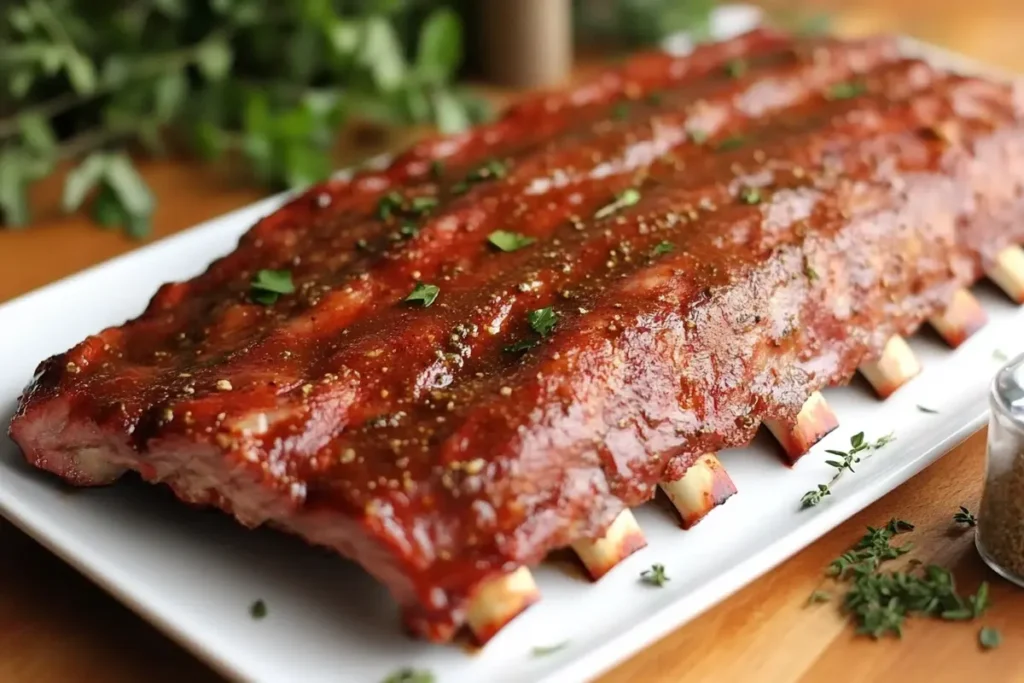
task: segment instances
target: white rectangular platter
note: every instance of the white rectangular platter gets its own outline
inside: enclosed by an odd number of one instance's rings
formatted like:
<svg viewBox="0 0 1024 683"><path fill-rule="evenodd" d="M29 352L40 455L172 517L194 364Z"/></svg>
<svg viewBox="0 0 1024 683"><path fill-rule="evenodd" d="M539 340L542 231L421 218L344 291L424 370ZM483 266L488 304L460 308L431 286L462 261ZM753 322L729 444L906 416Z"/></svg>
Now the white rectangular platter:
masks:
<svg viewBox="0 0 1024 683"><path fill-rule="evenodd" d="M752 581L925 467L986 421L987 389L1002 354L1014 355L1024 343L1024 313L995 288L982 284L974 290L990 315L990 324L955 352L925 333L910 340L926 370L883 403L862 383L825 392L842 425L790 470L767 440L721 456L740 492L695 528L684 533L661 507L648 506L636 512L650 544L593 585L550 565L535 570L544 599L513 622L479 654L412 641L401 633L396 609L384 590L353 564L276 533L246 531L219 513L191 511L161 489L130 481L104 489L72 491L24 465L12 441L0 436L0 512L228 677L249 681L351 681L376 683L401 666L432 670L439 683L571 682L590 679ZM276 196L37 291L0 308L0 425L6 426L20 392L39 361L103 327L136 315L160 283L198 274L209 260L232 249L239 235L283 200ZM819 507L800 510L801 494L830 477L822 450L843 447L853 433L863 430L870 440L893 431L897 440L863 463L855 475L844 477ZM639 582L639 573L655 562L664 564L672 580L659 590ZM259 622L249 618L249 606L258 597L267 603L269 614ZM567 642L565 647L544 657L531 656L532 648ZM920 412L918 404L939 412Z"/></svg>

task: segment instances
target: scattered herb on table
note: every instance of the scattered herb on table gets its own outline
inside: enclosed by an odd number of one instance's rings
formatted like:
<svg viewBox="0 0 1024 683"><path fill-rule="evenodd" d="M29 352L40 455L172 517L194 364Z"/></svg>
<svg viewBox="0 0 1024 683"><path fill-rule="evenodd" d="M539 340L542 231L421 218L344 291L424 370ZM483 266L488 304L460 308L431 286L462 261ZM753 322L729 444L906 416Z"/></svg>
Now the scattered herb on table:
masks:
<svg viewBox="0 0 1024 683"><path fill-rule="evenodd" d="M491 233L488 237L488 242L502 251L507 252L513 252L535 243L536 239L516 232L502 230L498 230Z"/></svg>
<svg viewBox="0 0 1024 683"><path fill-rule="evenodd" d="M832 594L823 590L816 590L812 592L807 601L807 605L824 603L829 602L832 598Z"/></svg>
<svg viewBox="0 0 1024 683"><path fill-rule="evenodd" d="M916 406L917 410L923 413L932 414L938 414L939 411L919 404Z"/></svg>
<svg viewBox="0 0 1024 683"><path fill-rule="evenodd" d="M825 452L840 458L826 461L827 464L835 468L836 472L827 484L819 484L816 490L808 491L801 499L802 508L817 506L825 496L831 495L833 486L846 471L854 473L854 466L895 439L891 433L878 439L872 443L866 442L863 431L851 436L849 451L827 450Z"/></svg>
<svg viewBox="0 0 1024 683"><path fill-rule="evenodd" d="M595 214L595 219L602 219L612 215L622 209L637 204L642 196L636 188L629 188L618 195L614 201L599 209Z"/></svg>
<svg viewBox="0 0 1024 683"><path fill-rule="evenodd" d="M436 299L440 290L438 286L431 284L423 283L419 283L405 299L406 302L419 303L425 308L430 306Z"/></svg>
<svg viewBox="0 0 1024 683"><path fill-rule="evenodd" d="M250 283L250 297L254 302L264 305L270 305L276 302L281 295L294 293L295 289L290 271L283 270L260 269Z"/></svg>
<svg viewBox="0 0 1024 683"><path fill-rule="evenodd" d="M979 643L983 649L988 650L998 647L1002 641L1002 637L1000 631L991 627L983 627L979 630L978 639Z"/></svg>
<svg viewBox="0 0 1024 683"><path fill-rule="evenodd" d="M997 348L993 351L992 355L993 359L999 362L1004 362L1008 360L1008 355L1002 350Z"/></svg>
<svg viewBox="0 0 1024 683"><path fill-rule="evenodd" d="M956 524L968 527L975 527L977 524L977 518L970 510L963 506L960 506L959 510L953 516L953 520Z"/></svg>
<svg viewBox="0 0 1024 683"><path fill-rule="evenodd" d="M567 640L552 645L542 646L534 646L531 651L533 656L538 657L546 656L562 650L571 642Z"/></svg>
<svg viewBox="0 0 1024 683"><path fill-rule="evenodd" d="M253 620L260 620L266 617L268 612L266 604L263 599L256 599L250 606L249 612Z"/></svg>
<svg viewBox="0 0 1024 683"><path fill-rule="evenodd" d="M663 587L670 579L667 575L664 565L660 564L653 564L650 569L641 572L640 577L643 582L658 587Z"/></svg>

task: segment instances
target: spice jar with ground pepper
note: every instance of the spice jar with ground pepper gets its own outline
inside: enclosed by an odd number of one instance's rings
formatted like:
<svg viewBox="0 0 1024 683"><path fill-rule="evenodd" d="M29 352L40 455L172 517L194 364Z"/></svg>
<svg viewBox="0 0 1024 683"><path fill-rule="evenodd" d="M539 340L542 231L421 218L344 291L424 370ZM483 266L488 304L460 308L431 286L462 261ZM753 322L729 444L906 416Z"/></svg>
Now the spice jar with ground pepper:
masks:
<svg viewBox="0 0 1024 683"><path fill-rule="evenodd" d="M983 559L993 570L1014 583L1024 586L1024 354L1005 364L992 382L990 398L991 411L987 439L986 472L976 538L976 545Z"/></svg>

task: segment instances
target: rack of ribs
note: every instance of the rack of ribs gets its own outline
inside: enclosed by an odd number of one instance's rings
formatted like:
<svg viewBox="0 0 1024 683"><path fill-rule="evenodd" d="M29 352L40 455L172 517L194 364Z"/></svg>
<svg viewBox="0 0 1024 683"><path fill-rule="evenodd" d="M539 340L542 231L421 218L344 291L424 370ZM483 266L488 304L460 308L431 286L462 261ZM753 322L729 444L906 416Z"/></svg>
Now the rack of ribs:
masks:
<svg viewBox="0 0 1024 683"><path fill-rule="evenodd" d="M540 596L530 570L554 549L572 547L595 581L646 542L631 511L663 490L689 528L737 491L715 453L747 444L764 423L792 463L839 423L821 393L860 372L884 398L921 370L905 339L927 322L954 348L986 321L968 287L986 275L1020 303L1024 293L1024 99L1016 85L948 72L902 53L896 39L795 38L766 28L678 56L644 53L574 88L530 96L493 122L465 133L422 141L388 164L306 190L250 229L234 249L192 280L163 285L136 319L100 332L41 364L9 429L29 462L81 487L110 484L128 470L168 486L186 503L220 508L248 527L273 526L353 559L389 588L412 632L446 642L465 626L483 643Z"/></svg>

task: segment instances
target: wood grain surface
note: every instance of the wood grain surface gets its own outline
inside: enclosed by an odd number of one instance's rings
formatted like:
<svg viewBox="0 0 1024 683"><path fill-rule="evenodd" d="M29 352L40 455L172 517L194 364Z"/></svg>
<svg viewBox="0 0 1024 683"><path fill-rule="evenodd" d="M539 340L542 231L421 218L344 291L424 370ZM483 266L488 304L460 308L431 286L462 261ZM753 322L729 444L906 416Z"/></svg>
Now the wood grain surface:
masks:
<svg viewBox="0 0 1024 683"><path fill-rule="evenodd" d="M977 509L984 461L984 434L979 432L916 477L745 589L600 678L600 683L703 681L811 682L822 681L1024 681L1024 592L1001 580L983 566L973 546L973 530L954 530L950 518L960 504ZM211 682L223 680L22 533L0 519L0 682L62 683ZM912 620L903 639L876 642L855 635L832 604L806 606L808 595L822 584L825 566L858 539L867 525L881 525L894 516L915 522L913 557L953 568L963 591L973 591L981 580L991 581L994 605L982 623L1001 629L1005 641L998 650L983 652L976 643L979 624ZM849 34L899 30L1001 66L1024 71L1024 2L1020 0L931 0L867 0L860 2L831 1L812 3L838 12L837 30ZM22 232L0 232L0 302L140 246L117 233L100 231L76 217L61 217L45 210L56 205L57 185L51 183L39 189L33 202L43 210L37 225ZM144 163L144 172L160 201L154 225L157 239L255 200L257 192L230 184L211 171L174 160ZM405 141L378 137L367 144L344 144L343 161L352 161Z"/></svg>

